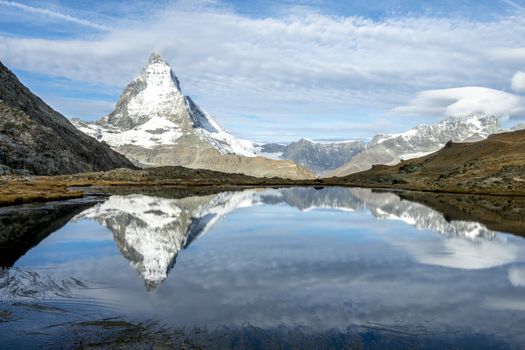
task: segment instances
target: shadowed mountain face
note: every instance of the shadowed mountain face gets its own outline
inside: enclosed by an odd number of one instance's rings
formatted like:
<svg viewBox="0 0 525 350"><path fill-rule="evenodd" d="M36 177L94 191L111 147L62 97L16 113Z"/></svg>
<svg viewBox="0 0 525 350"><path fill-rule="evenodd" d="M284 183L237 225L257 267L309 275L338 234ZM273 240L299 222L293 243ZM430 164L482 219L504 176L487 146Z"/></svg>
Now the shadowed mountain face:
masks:
<svg viewBox="0 0 525 350"><path fill-rule="evenodd" d="M41 175L54 175L93 171L101 171L124 167L133 168L133 164L123 156L76 129L65 117L55 111L23 85L12 72L0 63L0 174L20 171L26 173Z"/></svg>
<svg viewBox="0 0 525 350"><path fill-rule="evenodd" d="M405 200L393 193L385 192L375 192L369 189L347 188L332 188L317 189L311 188L295 188L239 191L197 196L158 196L151 194L114 195L107 200L79 214L76 219L93 219L110 229L122 254L138 272L144 281L148 290L154 289L165 280L175 262L180 251L187 247L200 236L206 233L226 215L238 208L260 205L273 205L284 204L302 211L317 209L351 211L367 211L380 220L400 220L420 230L429 230L447 237L453 247L463 241L489 242L497 239L498 234L483 223L483 217L464 215L451 221L449 216L416 201ZM465 262L449 261L444 262L430 253L421 260L452 266ZM487 264L482 255L468 259L469 268L478 268ZM494 209L490 224L498 221L498 206L491 202ZM525 224L520 218L515 218L516 225L523 228ZM475 206L475 201L471 201L471 205ZM466 199L462 203L470 203Z"/></svg>
<svg viewBox="0 0 525 350"><path fill-rule="evenodd" d="M30 249L35 246L49 235L59 229L71 220L74 216L95 204L92 200L81 199L61 202L57 202L41 205L28 205L3 208L0 209L0 267L10 267L22 256Z"/></svg>

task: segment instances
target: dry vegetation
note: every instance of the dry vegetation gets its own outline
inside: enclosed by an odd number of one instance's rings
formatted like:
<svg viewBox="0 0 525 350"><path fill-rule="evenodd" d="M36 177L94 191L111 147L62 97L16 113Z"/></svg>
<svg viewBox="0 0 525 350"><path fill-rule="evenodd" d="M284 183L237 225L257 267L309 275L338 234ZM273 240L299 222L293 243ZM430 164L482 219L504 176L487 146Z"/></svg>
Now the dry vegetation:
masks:
<svg viewBox="0 0 525 350"><path fill-rule="evenodd" d="M0 206L37 202L78 198L83 196L83 192L79 191L73 191L69 189L67 184L54 181L53 178L42 178L20 177L5 176L0 178Z"/></svg>

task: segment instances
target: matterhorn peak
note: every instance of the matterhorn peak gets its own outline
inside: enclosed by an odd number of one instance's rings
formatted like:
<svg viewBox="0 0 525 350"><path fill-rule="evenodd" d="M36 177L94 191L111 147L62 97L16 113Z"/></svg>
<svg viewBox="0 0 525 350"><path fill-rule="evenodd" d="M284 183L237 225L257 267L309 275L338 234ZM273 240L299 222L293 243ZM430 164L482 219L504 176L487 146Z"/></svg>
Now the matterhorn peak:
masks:
<svg viewBox="0 0 525 350"><path fill-rule="evenodd" d="M142 71L124 90L113 112L94 123L76 123L77 128L89 135L107 143L134 161L139 164L159 166L164 165L178 165L194 168L200 168L239 173L255 176L280 176L286 178L297 178L314 177L311 173L289 161L274 160L257 156L258 152L253 142L239 139L227 132L213 116L202 109L190 98L182 93L178 80L170 66L159 54L154 52L150 56L147 64Z"/></svg>
<svg viewBox="0 0 525 350"><path fill-rule="evenodd" d="M155 52L152 52L149 57L149 64L159 63L163 63L166 64L166 63L159 53Z"/></svg>
<svg viewBox="0 0 525 350"><path fill-rule="evenodd" d="M151 53L149 58L148 65L144 68L143 75L140 79L144 80L149 85L165 88L162 90L158 90L157 93L167 91L165 89L174 88L180 93L180 84L178 79L169 65L157 52Z"/></svg>
<svg viewBox="0 0 525 350"><path fill-rule="evenodd" d="M158 53L152 52L149 61L139 76L127 86L120 98L114 111L97 124L103 128L117 128L110 132L94 131L94 136L111 143L114 147L128 145L141 146L149 149L178 144L180 138L192 135L202 141L208 146L217 150L222 154L237 154L247 156L255 156L251 142L237 139L225 131L215 118L203 110L190 98L182 94L179 83L170 66Z"/></svg>

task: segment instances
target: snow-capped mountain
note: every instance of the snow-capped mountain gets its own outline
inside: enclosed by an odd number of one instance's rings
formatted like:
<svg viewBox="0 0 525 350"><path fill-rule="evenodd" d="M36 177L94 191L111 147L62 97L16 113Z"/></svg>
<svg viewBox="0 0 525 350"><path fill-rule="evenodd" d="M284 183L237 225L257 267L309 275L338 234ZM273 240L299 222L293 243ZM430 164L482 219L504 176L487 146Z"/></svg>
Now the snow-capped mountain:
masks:
<svg viewBox="0 0 525 350"><path fill-rule="evenodd" d="M310 178L314 175L290 161L273 160L257 156L254 142L238 139L226 131L213 116L203 110L189 97L183 95L177 78L168 64L157 54L152 54L147 65L139 76L125 88L113 112L95 123L87 123L77 120L72 121L76 127L85 133L107 143L113 148L139 164L160 166L165 165L180 165L192 168L202 168L227 172L239 172L256 176L279 176L289 178Z"/></svg>
<svg viewBox="0 0 525 350"><path fill-rule="evenodd" d="M344 176L353 173L370 169L375 164L393 165L398 163L402 160L420 157L434 152L442 148L448 141L461 142L469 142L482 140L492 134L504 131L497 117L482 115L472 115L465 117L450 117L438 123L429 125L421 125L400 134L378 134L368 143L363 151L357 154L346 164L326 176Z"/></svg>

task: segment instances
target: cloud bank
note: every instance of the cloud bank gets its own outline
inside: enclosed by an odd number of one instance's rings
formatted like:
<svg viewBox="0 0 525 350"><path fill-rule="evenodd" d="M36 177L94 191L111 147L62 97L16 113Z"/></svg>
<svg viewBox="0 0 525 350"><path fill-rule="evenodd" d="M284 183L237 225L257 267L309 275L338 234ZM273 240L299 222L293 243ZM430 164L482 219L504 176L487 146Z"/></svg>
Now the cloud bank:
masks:
<svg viewBox="0 0 525 350"><path fill-rule="evenodd" d="M387 126L374 124L392 109L407 104L420 91L443 91L423 94L418 99L456 99L443 89L459 86L484 86L500 90L508 88L510 77L524 65L517 58L524 52L525 20L524 16L504 16L484 22L463 18L395 17L378 20L359 17L331 16L310 10L298 12L289 11L264 18L248 17L219 6L176 4L161 6L157 12L144 18L115 21L109 30L71 38L19 37L0 33L0 60L12 68L59 77L65 77L79 83L99 83L121 89L137 75L152 50L158 51L172 64L186 94L193 96L201 106L218 116L228 129L242 137L252 137L256 132L267 136L290 133L290 128L320 123L328 127L324 132L316 126L305 130L302 136L342 138L370 136L370 132L388 132L426 121L422 115L408 120L400 115L392 116ZM493 108L469 95L472 90L454 90L461 95L445 109L454 113L466 110L479 103L496 113L502 112L511 117L517 113L516 99L501 93L479 90L483 96L497 102L498 106ZM343 123L345 130L352 130L352 136L338 131ZM90 112L79 108L77 115L84 115ZM437 113L437 107L423 106ZM255 118L251 123L247 125L247 117ZM406 112L416 112L414 107Z"/></svg>
<svg viewBox="0 0 525 350"><path fill-rule="evenodd" d="M509 269L508 273L508 277L512 285L518 287L525 287L525 268L522 266L514 266Z"/></svg>
<svg viewBox="0 0 525 350"><path fill-rule="evenodd" d="M473 114L481 114L494 115L505 119L513 117L520 117L525 115L525 104L523 98L503 91L480 87L463 87L459 88L455 88L424 91L418 94L408 105L393 109L397 113L407 115L414 115L437 116L441 117L450 116L465 116Z"/></svg>
<svg viewBox="0 0 525 350"><path fill-rule="evenodd" d="M511 82L512 88L516 92L520 93L521 92L525 92L525 72L521 71L519 71L513 75Z"/></svg>

